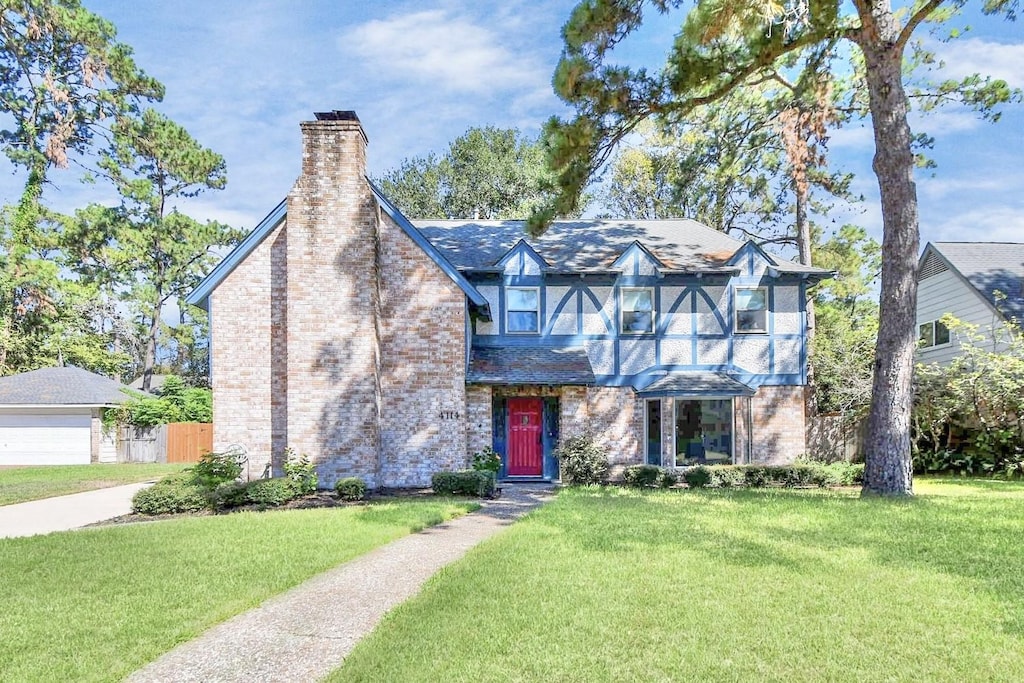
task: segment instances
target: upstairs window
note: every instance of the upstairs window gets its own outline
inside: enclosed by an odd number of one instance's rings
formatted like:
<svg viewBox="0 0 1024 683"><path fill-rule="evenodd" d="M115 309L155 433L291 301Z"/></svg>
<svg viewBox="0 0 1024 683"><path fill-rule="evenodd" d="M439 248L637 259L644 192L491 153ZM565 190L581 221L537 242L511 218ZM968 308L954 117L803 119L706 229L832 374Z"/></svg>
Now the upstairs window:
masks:
<svg viewBox="0 0 1024 683"><path fill-rule="evenodd" d="M631 334L650 333L654 332L655 313L654 308L654 291L650 288L624 288L621 292L621 329L623 333Z"/></svg>
<svg viewBox="0 0 1024 683"><path fill-rule="evenodd" d="M950 343L950 333L948 327L940 321L936 320L919 325L919 346L922 348L927 348L946 345Z"/></svg>
<svg viewBox="0 0 1024 683"><path fill-rule="evenodd" d="M735 332L740 333L768 333L768 297L767 288L763 287L755 288L737 288L734 295L735 299Z"/></svg>
<svg viewBox="0 0 1024 683"><path fill-rule="evenodd" d="M539 333L539 288L511 288L506 288L506 330L510 333Z"/></svg>

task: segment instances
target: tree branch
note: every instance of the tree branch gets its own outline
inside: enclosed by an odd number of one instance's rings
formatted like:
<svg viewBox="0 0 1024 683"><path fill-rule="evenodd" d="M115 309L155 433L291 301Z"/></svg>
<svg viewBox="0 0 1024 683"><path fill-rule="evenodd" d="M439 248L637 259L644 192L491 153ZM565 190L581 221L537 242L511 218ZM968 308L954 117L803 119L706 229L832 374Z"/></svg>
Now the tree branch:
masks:
<svg viewBox="0 0 1024 683"><path fill-rule="evenodd" d="M906 44L909 40L915 29L935 10L946 1L944 0L929 0L910 17L907 23L902 30L895 44L895 48L902 54Z"/></svg>

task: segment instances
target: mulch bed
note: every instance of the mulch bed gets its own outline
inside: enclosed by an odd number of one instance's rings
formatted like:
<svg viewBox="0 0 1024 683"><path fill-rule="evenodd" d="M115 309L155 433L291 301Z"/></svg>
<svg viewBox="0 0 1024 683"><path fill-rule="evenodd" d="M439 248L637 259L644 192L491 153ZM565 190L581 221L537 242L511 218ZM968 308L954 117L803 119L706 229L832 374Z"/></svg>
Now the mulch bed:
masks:
<svg viewBox="0 0 1024 683"><path fill-rule="evenodd" d="M277 510L312 509L352 506L378 502L385 502L390 499L417 497L431 497L435 495L431 488L384 488L367 492L366 499L359 501L343 501L332 491L320 491L300 497L280 506L272 507L253 505L241 506L218 511L205 510L192 513L180 513L160 515L147 515L132 513L87 525L89 527L99 527L115 525L143 523L183 518L201 517L228 514L245 511L271 512Z"/></svg>

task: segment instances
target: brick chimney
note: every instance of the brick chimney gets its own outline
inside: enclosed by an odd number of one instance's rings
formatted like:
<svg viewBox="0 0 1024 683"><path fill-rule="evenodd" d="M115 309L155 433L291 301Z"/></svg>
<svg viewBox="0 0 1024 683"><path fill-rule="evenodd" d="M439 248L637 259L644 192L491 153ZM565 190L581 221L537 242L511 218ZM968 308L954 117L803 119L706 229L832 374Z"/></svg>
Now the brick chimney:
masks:
<svg viewBox="0 0 1024 683"><path fill-rule="evenodd" d="M366 136L354 111L335 111L315 114L316 120L300 123L303 143L301 174L287 199L286 370L283 394L287 446L316 460L322 486L331 486L338 478L379 472L379 349L377 332L379 301L376 253L378 211L366 179Z"/></svg>

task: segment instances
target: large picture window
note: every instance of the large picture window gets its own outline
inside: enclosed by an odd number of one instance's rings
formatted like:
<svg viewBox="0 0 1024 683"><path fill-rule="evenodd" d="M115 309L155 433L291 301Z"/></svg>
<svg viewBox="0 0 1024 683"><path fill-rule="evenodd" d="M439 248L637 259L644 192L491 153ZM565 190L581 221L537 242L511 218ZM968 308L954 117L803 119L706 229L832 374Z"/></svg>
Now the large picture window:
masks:
<svg viewBox="0 0 1024 683"><path fill-rule="evenodd" d="M539 333L539 290L535 288L515 288L511 287L506 289L506 307L507 311L506 324L506 330L510 333Z"/></svg>
<svg viewBox="0 0 1024 683"><path fill-rule="evenodd" d="M919 340L921 348L926 348L945 345L950 343L950 333L948 327L940 321L936 320L919 325Z"/></svg>
<svg viewBox="0 0 1024 683"><path fill-rule="evenodd" d="M768 333L768 297L767 288L762 287L754 288L736 288L735 293L735 331L739 333Z"/></svg>
<svg viewBox="0 0 1024 683"><path fill-rule="evenodd" d="M654 307L654 291L650 288L624 288L621 292L621 329L623 333L652 333L654 329L655 314Z"/></svg>

